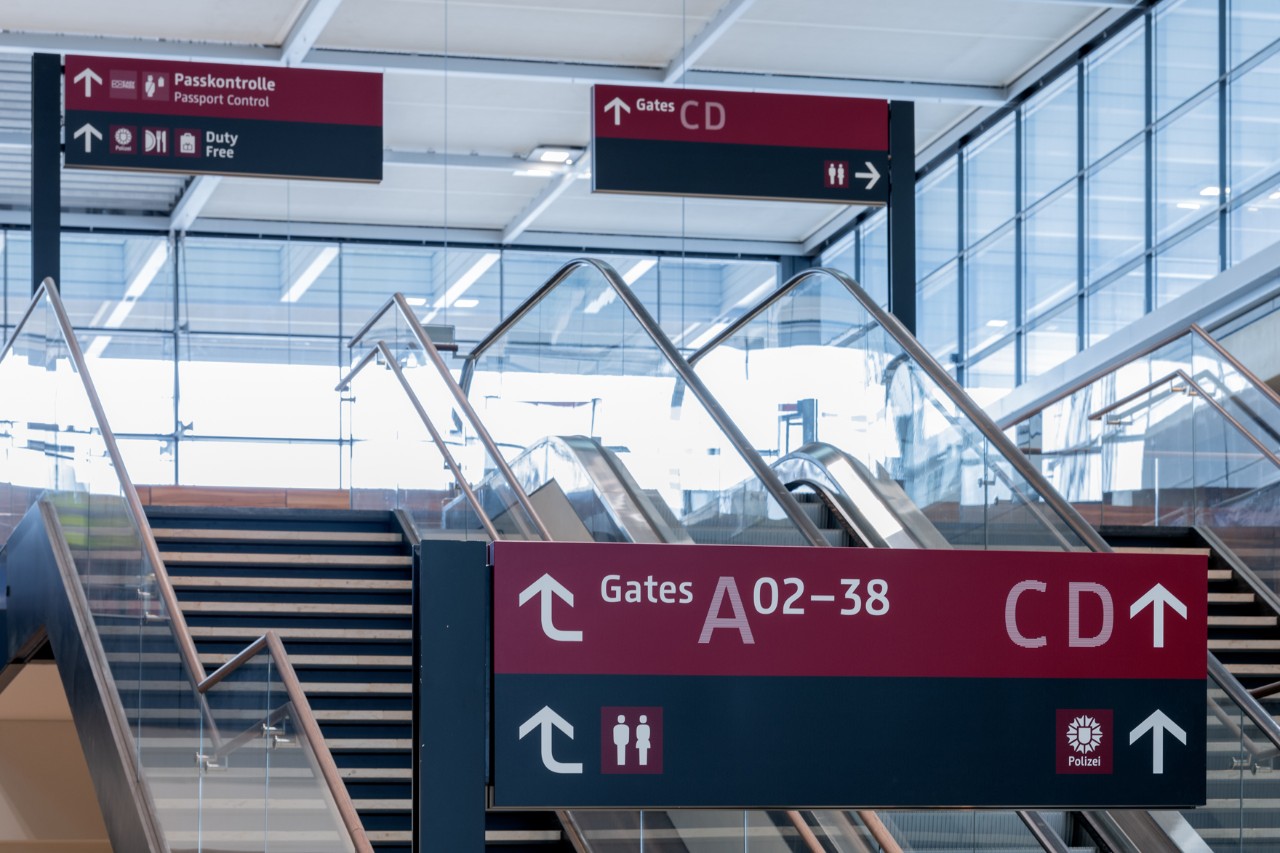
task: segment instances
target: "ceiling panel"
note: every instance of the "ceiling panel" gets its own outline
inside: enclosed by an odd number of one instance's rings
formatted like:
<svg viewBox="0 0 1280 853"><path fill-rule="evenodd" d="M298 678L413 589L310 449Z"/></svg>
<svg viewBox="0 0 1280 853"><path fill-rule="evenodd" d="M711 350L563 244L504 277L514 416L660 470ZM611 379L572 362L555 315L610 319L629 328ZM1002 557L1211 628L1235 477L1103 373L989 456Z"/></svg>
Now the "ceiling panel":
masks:
<svg viewBox="0 0 1280 853"><path fill-rule="evenodd" d="M307 0L128 0L54 0L4 0L1 18L5 30L108 36L157 38L203 42L242 42L252 44L279 44Z"/></svg>

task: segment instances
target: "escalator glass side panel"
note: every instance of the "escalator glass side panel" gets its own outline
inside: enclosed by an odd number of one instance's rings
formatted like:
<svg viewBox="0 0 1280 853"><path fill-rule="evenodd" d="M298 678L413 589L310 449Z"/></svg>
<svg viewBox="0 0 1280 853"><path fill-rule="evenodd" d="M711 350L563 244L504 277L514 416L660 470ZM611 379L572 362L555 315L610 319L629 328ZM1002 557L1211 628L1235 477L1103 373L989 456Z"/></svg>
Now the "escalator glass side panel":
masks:
<svg viewBox="0 0 1280 853"><path fill-rule="evenodd" d="M911 811L881 810L877 813L904 851L949 851L958 850L1003 851L1007 853L1040 853L1042 846L1019 816L1010 811L952 810ZM1073 851L1097 851L1096 845L1081 838L1068 840L1071 832L1070 818L1064 812L1039 812L1050 830Z"/></svg>
<svg viewBox="0 0 1280 853"><path fill-rule="evenodd" d="M348 427L351 440L351 482L353 507L405 510L422 534L447 529L456 535L482 537L487 535L474 507L459 490L458 484L423 419L428 419L469 484L484 482L484 488L475 492L483 511L501 536L516 538L538 538L536 525L504 477L486 477L497 468L469 419L457 406L450 383L457 379L444 377L401 312L394 310L386 312L364 339L369 344L383 343L395 361L396 372L382 353L352 377L349 390Z"/></svg>
<svg viewBox="0 0 1280 853"><path fill-rule="evenodd" d="M756 810L705 810L688 809L669 811L581 811L573 813L573 818L591 853L715 853L719 851L744 851L748 853L809 853L812 849L806 841L805 830L813 831L806 822L803 828L796 825L798 813Z"/></svg>
<svg viewBox="0 0 1280 853"><path fill-rule="evenodd" d="M731 335L701 354L695 369L765 458L779 458L816 440L843 449L869 469L893 479L952 546L972 548L1084 548L1084 544L1051 509L1040 495L957 405L860 303L841 279L819 273L806 278Z"/></svg>
<svg viewBox="0 0 1280 853"><path fill-rule="evenodd" d="M549 291L473 360L467 395L508 459L513 459L547 436L584 436L598 443L615 456L662 517L680 518L695 542L754 544L806 544L798 528L756 478L751 467L695 395L680 381L667 357L598 268L578 267Z"/></svg>

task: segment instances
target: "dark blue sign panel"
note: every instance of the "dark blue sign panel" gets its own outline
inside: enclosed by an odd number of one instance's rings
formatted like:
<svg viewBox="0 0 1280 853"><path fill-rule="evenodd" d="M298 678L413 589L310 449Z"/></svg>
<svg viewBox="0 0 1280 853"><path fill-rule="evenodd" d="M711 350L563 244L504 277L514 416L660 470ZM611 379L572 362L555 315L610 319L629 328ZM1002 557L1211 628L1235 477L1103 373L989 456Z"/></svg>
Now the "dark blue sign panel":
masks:
<svg viewBox="0 0 1280 853"><path fill-rule="evenodd" d="M531 543L494 544L493 802L501 807L761 807L1185 807L1205 802L1206 560L1185 556Z"/></svg>

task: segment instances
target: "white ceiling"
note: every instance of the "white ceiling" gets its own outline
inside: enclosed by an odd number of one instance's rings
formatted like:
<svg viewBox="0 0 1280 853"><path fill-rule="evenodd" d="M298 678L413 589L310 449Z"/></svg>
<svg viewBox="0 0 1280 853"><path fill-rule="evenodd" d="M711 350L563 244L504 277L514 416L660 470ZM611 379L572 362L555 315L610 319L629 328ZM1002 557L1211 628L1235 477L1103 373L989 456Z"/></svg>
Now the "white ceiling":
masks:
<svg viewBox="0 0 1280 853"><path fill-rule="evenodd" d="M0 207L0 221L21 222L28 195L26 133L29 127L28 56L33 51L111 54L384 71L386 173L381 186L231 178L193 183L184 176L64 173L64 204L83 222L108 217L119 227L174 226L194 231L325 232L340 235L344 225L367 226L365 234L429 236L444 228L492 242L637 248L647 240L697 239L703 249L750 250L750 244L803 248L859 212L830 205L592 195L584 170L546 177L516 176L517 161L538 145L589 145L589 88L596 82L692 86L910 99L916 102L917 151L946 142L1014 96L1031 76L1125 13L1130 0L557 0L23 0L0 3ZM186 215L169 220L176 206Z"/></svg>

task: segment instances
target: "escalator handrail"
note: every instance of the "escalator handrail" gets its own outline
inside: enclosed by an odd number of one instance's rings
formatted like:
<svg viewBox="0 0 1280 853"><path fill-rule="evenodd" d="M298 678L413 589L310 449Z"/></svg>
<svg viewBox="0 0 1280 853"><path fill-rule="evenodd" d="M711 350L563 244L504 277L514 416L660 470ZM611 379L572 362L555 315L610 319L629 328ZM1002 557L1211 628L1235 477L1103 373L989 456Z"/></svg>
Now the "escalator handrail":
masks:
<svg viewBox="0 0 1280 853"><path fill-rule="evenodd" d="M459 385L402 293L397 291L388 300L356 334L348 344L349 349L354 348L380 318L393 308L402 316L414 337L450 392L455 404L469 423L494 464L513 491L514 496L535 527L540 538L548 542L552 537L547 527L539 516L527 494L520 488L503 455L471 404L463 387ZM415 394L410 394L411 399L419 403ZM338 391L344 387L345 382L338 386ZM391 363L396 361L392 356Z"/></svg>
<svg viewBox="0 0 1280 853"><path fill-rule="evenodd" d="M832 277L844 287L939 388L1045 502L1071 531L1094 551L1108 552L1112 549L1085 520L1076 509L1056 492L1041 473L902 324L898 319L883 309L851 278L841 271L829 268L816 267L797 274L758 303L692 355L688 361L692 365L792 291L811 279L823 276Z"/></svg>
<svg viewBox="0 0 1280 853"><path fill-rule="evenodd" d="M1009 429L1113 373L1128 364L1143 358L1184 337L1200 338L1222 358L1250 382L1255 389L1280 409L1280 395L1227 350L1202 327L1197 323L1191 323L1186 326L1173 331L1134 353L1127 353L1082 374L1050 394L1037 400L1033 408L1019 410L995 421L1001 429Z"/></svg>
<svg viewBox="0 0 1280 853"><path fill-rule="evenodd" d="M168 613L168 622L189 680L201 699L201 712L216 733L212 712L202 697L217 681L201 690L200 685L209 678L202 664L138 493L128 473L119 445L111 428L79 342L54 280L47 276L32 294L31 302L0 354L0 363L8 355L42 299L48 302L75 370L88 400L93 417L114 468L129 516L138 531L141 545L155 577L157 586ZM299 724L307 734L330 794L357 853L372 853L372 849L318 726L282 644L272 635L266 639L279 668L281 678L291 698L301 697L301 704L295 703ZM224 666L218 682L232 670Z"/></svg>
<svg viewBox="0 0 1280 853"><path fill-rule="evenodd" d="M612 266L595 258L577 258L566 263L471 350L465 358L460 385L464 394L469 391L477 360L564 281L580 269L593 269L602 276L621 302L659 350L680 381L690 389L716 425L730 442L766 490L811 545L825 547L829 545L815 523L809 518L714 397L651 315Z"/></svg>
<svg viewBox="0 0 1280 853"><path fill-rule="evenodd" d="M488 536L497 541L500 537L495 525L483 508L452 453L427 412L421 401L408 382L394 355L390 351L384 341L378 341L342 379L334 389L339 392L349 388L352 380L380 354L385 363L393 372L441 455L455 480Z"/></svg>
<svg viewBox="0 0 1280 853"><path fill-rule="evenodd" d="M1280 469L1280 456L1268 448L1212 397L1184 370L1178 368L1119 400L1089 415L1089 420L1097 420L1144 395L1158 389L1163 385L1179 377L1184 381L1230 425L1276 467Z"/></svg>

